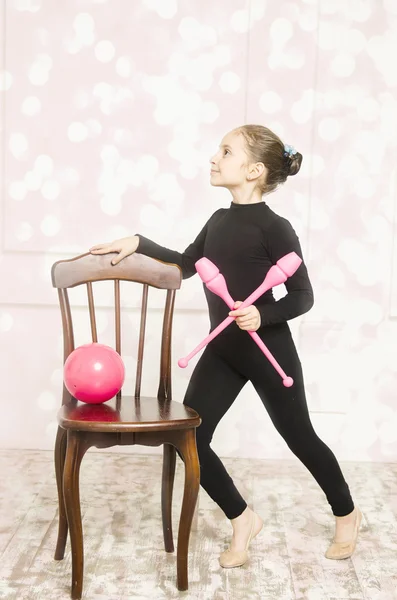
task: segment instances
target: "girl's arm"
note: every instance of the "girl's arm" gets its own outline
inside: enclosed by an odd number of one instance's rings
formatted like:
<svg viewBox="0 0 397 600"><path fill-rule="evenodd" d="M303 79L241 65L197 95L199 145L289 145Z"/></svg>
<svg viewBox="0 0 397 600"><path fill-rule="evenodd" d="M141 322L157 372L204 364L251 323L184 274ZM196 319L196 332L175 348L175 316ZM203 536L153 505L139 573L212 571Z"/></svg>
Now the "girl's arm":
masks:
<svg viewBox="0 0 397 600"><path fill-rule="evenodd" d="M261 327L281 323L297 317L309 311L312 307L314 303L313 290L303 258L299 240L294 230L288 220L281 217L271 226L268 232L268 237L267 250L274 265L283 256L293 251L302 259L302 263L294 274L286 280L285 285L287 292L285 296L274 303L265 303L258 300L255 304L260 313L261 319Z"/></svg>
<svg viewBox="0 0 397 600"><path fill-rule="evenodd" d="M182 271L182 278L186 279L191 277L196 273L195 264L203 255L205 239L207 234L208 227L214 216L222 210L222 208L213 214L193 242L181 253L177 251L166 248L145 237L140 234L135 234L139 239L139 243L136 252L168 263L172 263L178 265Z"/></svg>

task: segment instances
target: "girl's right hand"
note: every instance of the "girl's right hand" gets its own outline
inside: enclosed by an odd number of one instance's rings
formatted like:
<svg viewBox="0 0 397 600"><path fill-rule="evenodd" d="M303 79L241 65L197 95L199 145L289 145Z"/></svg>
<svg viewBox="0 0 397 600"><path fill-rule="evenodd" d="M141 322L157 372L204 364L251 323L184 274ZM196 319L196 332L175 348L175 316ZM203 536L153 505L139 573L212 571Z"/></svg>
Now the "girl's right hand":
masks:
<svg viewBox="0 0 397 600"><path fill-rule="evenodd" d="M112 265L115 265L128 256L132 254L137 250L139 243L139 236L132 236L119 239L109 243L98 244L90 248L90 253L95 254L105 254L113 252L117 252L118 256L111 261Z"/></svg>

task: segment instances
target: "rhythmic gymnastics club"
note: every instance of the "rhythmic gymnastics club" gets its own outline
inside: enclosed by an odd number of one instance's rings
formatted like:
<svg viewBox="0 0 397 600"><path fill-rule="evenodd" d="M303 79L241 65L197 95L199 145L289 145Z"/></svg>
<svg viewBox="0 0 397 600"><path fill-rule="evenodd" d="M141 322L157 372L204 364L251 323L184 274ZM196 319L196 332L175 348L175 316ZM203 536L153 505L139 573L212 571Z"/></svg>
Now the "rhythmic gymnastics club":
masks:
<svg viewBox="0 0 397 600"><path fill-rule="evenodd" d="M214 263L205 257L196 262L195 266L198 273L203 282L205 283L208 289L222 298L231 310L232 308L233 310L235 302L232 298L227 288L226 280ZM287 376L274 357L256 332L247 330L247 332L283 379L283 383L285 387L291 387L293 384L293 379Z"/></svg>
<svg viewBox="0 0 397 600"><path fill-rule="evenodd" d="M291 252L278 260L277 263L270 268L263 282L238 308L241 309L251 305L262 295L271 288L285 282L287 278L293 275L302 262L300 258L295 252ZM236 319L228 316L189 354L186 357L179 359L178 364L181 368L185 368L190 360L204 347Z"/></svg>

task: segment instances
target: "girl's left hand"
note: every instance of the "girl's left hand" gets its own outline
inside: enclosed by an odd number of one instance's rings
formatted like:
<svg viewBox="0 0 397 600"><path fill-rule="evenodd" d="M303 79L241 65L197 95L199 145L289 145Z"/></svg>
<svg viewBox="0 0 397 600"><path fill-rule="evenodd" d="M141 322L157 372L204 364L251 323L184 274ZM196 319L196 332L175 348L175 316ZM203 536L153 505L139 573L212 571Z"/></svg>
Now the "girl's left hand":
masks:
<svg viewBox="0 0 397 600"><path fill-rule="evenodd" d="M234 310L229 312L229 317L237 317L235 320L240 329L247 331L257 331L261 324L261 319L260 314L258 310L254 305L244 308L240 310L235 310L239 306L243 303L241 301L237 301L234 305Z"/></svg>

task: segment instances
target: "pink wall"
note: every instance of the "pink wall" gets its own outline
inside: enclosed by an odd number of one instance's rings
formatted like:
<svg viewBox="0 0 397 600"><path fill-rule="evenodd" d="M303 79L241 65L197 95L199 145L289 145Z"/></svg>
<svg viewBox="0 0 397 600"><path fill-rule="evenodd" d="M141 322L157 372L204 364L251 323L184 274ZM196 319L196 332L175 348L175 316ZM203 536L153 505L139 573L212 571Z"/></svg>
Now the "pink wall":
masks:
<svg viewBox="0 0 397 600"><path fill-rule="evenodd" d="M214 210L229 203L228 193L208 186L208 158L230 128L246 122L266 124L305 155L301 173L267 200L274 210L289 219L299 234L315 291L315 306L307 315L290 323L304 366L309 404L316 430L341 458L359 460L395 460L397 456L397 255L393 262L396 198L397 88L397 4L392 0L320 0L272 2L263 0L231 0L224 2L181 0L59 0L12 0L1 5L5 44L0 44L2 188L1 199L0 377L2 382L0 435L2 447L52 448L61 389L62 359L59 310L49 275L53 261L85 251L92 244L139 232L173 248L184 249ZM291 457L251 387L247 387L220 426L215 445L220 454L261 457ZM195 278L184 283L177 302L174 333L174 396L181 401L195 360L185 372L177 368L175 359L187 353L206 334L208 321L201 284ZM111 340L110 290L100 289L100 325L106 342ZM157 356L158 294L153 294L148 352ZM132 292L125 315L125 324L133 332L137 322L137 294ZM84 320L81 293L76 292L80 343L88 341L88 322ZM145 371L146 393L156 393L157 364L153 359ZM127 367L133 369L137 349L131 341L127 349Z"/></svg>

